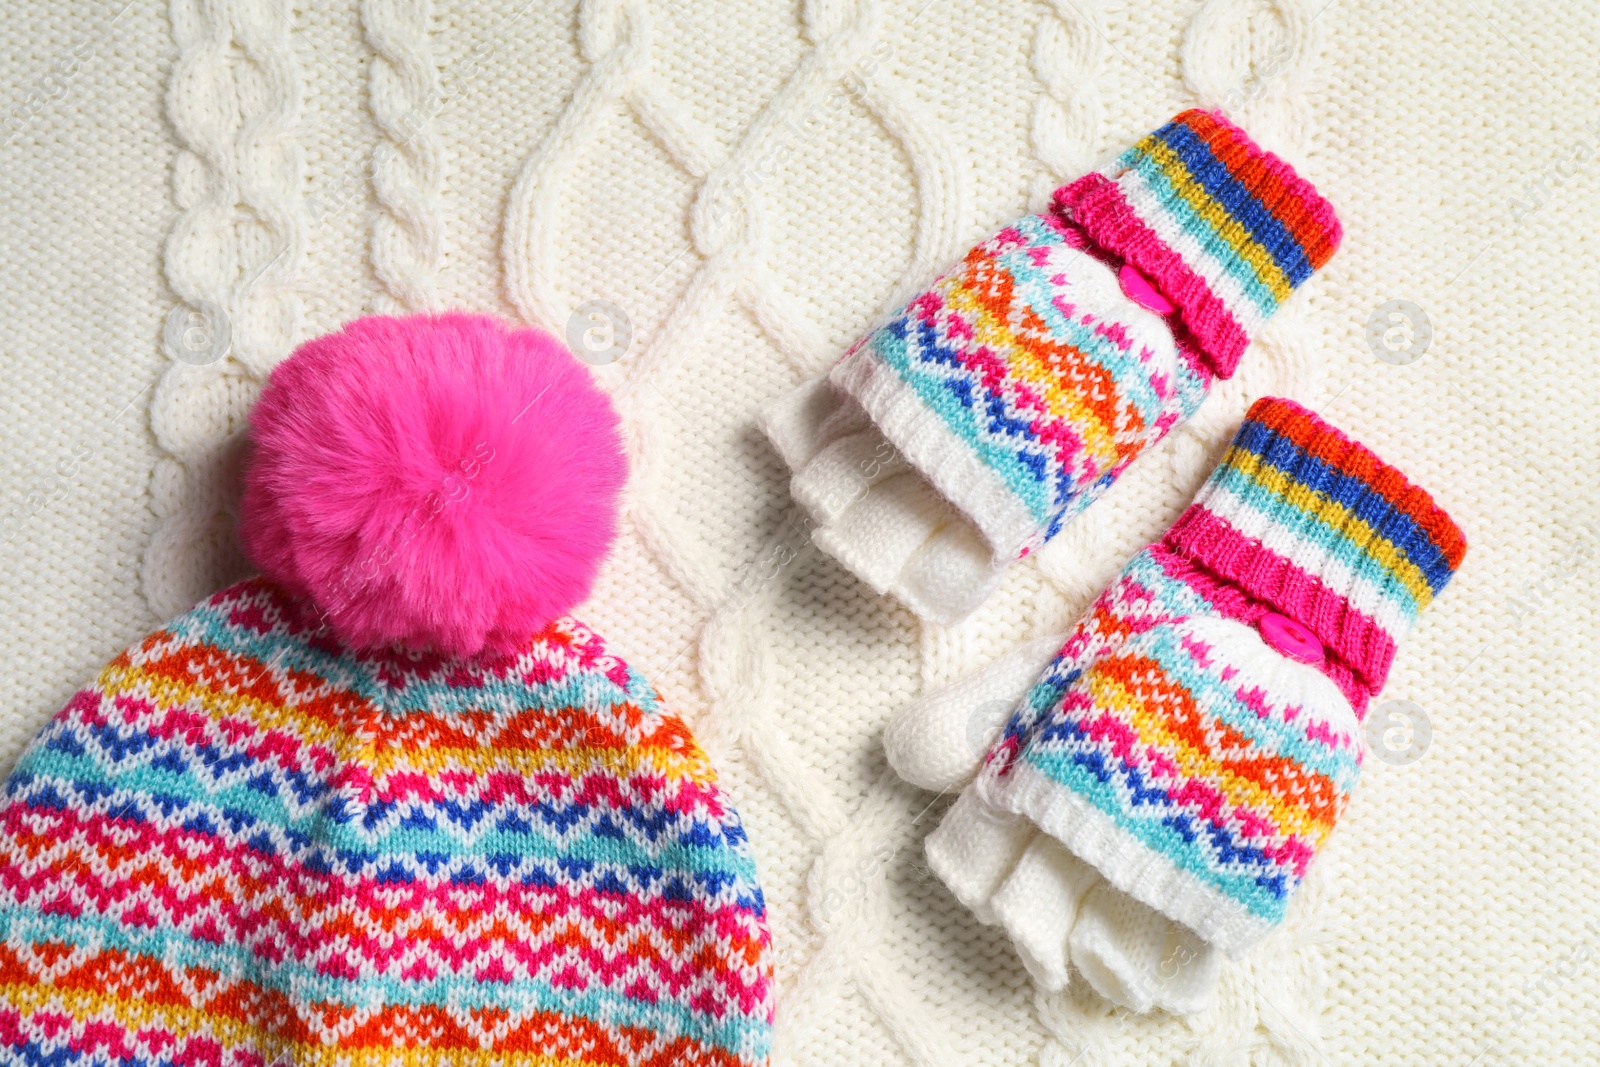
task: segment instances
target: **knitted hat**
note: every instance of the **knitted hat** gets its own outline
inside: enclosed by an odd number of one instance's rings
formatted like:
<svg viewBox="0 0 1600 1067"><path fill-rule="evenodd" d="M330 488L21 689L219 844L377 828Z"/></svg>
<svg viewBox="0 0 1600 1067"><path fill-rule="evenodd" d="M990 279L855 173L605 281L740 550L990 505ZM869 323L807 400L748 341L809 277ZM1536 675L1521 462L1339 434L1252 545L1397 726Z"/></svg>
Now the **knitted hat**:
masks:
<svg viewBox="0 0 1600 1067"><path fill-rule="evenodd" d="M615 415L585 372L552 338L472 316L367 321L304 347L274 372L257 413L243 539L269 571L217 594L116 658L33 742L6 784L0 816L0 1060L37 1064L751 1064L765 1062L771 1018L770 938L747 839L704 754L647 683L565 610L586 589L610 539L622 470ZM438 581L457 582L464 604L405 600ZM557 465L576 480L530 507L529 479L548 488ZM335 570L318 569L339 557L379 561ZM314 494L333 485L345 495L318 508ZM340 454L342 478L318 464Z"/></svg>
<svg viewBox="0 0 1600 1067"><path fill-rule="evenodd" d="M1217 113L1194 109L1181 113L1130 148L1117 161L1110 176L1093 172L1057 191L1054 205L1086 234L1092 247L1107 258L1137 270L1172 307L1188 338L1219 378L1230 378L1251 338L1291 292L1325 264L1340 243L1342 230L1331 205L1285 161L1255 145L1246 133Z"/></svg>

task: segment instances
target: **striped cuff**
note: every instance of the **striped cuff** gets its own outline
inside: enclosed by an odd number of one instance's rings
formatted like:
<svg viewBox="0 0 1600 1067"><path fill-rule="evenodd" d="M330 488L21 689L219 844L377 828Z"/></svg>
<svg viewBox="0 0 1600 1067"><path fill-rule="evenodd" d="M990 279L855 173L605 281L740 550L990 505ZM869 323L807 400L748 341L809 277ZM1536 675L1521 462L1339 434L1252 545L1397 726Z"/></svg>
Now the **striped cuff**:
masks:
<svg viewBox="0 0 1600 1067"><path fill-rule="evenodd" d="M1260 603L1309 627L1330 655L1329 673L1348 676L1368 697L1381 691L1398 644L1459 567L1467 547L1463 533L1427 492L1361 445L1292 400L1268 397L1253 404L1223 461L1164 539L1164 545ZM1367 701L1355 700L1359 714Z"/></svg>
<svg viewBox="0 0 1600 1067"><path fill-rule="evenodd" d="M1262 149L1218 112L1186 110L1120 156L1111 176L1093 172L1056 192L1055 209L1078 225L1105 259L1134 266L1176 309L1170 316L1179 339L1199 351L1219 378L1230 378L1252 337L1285 299L1332 256L1343 233L1331 204L1279 157Z"/></svg>

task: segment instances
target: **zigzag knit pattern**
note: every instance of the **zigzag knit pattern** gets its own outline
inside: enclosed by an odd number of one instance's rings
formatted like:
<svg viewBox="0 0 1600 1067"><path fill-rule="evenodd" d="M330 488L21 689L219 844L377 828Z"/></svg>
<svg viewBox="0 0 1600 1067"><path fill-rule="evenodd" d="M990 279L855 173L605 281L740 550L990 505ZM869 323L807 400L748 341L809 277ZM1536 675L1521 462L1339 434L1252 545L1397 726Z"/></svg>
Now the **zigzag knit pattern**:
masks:
<svg viewBox="0 0 1600 1067"><path fill-rule="evenodd" d="M1083 251L1083 238L1070 223L1051 213L1021 218L969 252L956 270L941 278L848 352L830 378L860 401L889 440L980 527L1001 560L1024 554L1046 541L1102 492L1140 452L1190 416L1207 394L1212 378L1204 366L1179 350L1157 317L1128 301L1108 267Z"/></svg>
<svg viewBox="0 0 1600 1067"><path fill-rule="evenodd" d="M1094 172L1057 191L1051 213L1023 218L971 251L959 265L850 350L830 374L831 382L858 401L887 439L984 534L998 562L1026 554L1048 540L1111 485L1133 459L1195 413L1216 378L1230 378L1251 337L1284 300L1332 256L1342 233L1331 206L1288 166L1218 115L1193 109L1178 116L1122 154L1111 177ZM1126 293L1114 269L1133 272Z"/></svg>
<svg viewBox="0 0 1600 1067"><path fill-rule="evenodd" d="M1274 929L1347 804L1359 775L1365 702L1382 687L1396 638L1448 581L1466 550L1461 532L1428 495L1366 449L1291 401L1271 398L1255 404L1225 459L1167 538L1140 553L1095 604L1011 719L979 785L992 805L1028 817L1125 890L1233 954L1241 953ZM1267 641L1273 619L1303 626L1321 642L1319 656L1296 661Z"/></svg>
<svg viewBox="0 0 1600 1067"><path fill-rule="evenodd" d="M747 839L700 748L645 681L576 620L560 619L513 658L479 665L397 652L354 654L330 645L304 610L263 579L250 579L218 594L119 657L36 738L7 784L0 819L0 1041L7 1062L31 1064L690 1064L728 1067L765 1062L771 1017L770 939Z"/></svg>
<svg viewBox="0 0 1600 1067"><path fill-rule="evenodd" d="M1097 603L1092 622L1074 635L1028 696L1025 712L1008 725L996 796L1003 807L1024 814L1101 870L1110 881L1230 952L1243 952L1283 920L1290 899L1348 803L1360 772L1360 725L1333 685L1309 686L1274 664L1251 630L1225 619L1184 561L1153 547L1139 554ZM1080 651L1098 642L1100 654Z"/></svg>

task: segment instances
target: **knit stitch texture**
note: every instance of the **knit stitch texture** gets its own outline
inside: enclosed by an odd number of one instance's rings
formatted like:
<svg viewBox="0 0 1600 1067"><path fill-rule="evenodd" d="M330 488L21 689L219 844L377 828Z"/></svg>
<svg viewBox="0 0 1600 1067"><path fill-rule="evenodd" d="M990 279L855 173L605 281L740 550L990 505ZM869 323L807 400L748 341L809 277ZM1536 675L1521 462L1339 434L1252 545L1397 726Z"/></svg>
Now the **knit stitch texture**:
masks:
<svg viewBox="0 0 1600 1067"><path fill-rule="evenodd" d="M1140 141L1119 158L1110 177L1093 172L1057 192L1053 205L1083 228L1093 249L1141 271L1176 307L1181 336L1192 341L1219 378L1231 378L1251 337L1297 287L1325 264L1339 245L1343 231L1331 205L1283 160L1257 147L1241 129L1218 114L1191 108Z"/></svg>
<svg viewBox="0 0 1600 1067"><path fill-rule="evenodd" d="M997 559L1007 560L1037 549L1100 495L1143 450L1192 415L1209 390L1212 376L1205 366L1179 350L1157 317L1126 300L1108 268L1084 252L1082 234L1056 214L1023 217L968 253L962 263L853 348L830 374L830 380L856 398L891 442L986 535Z"/></svg>
<svg viewBox="0 0 1600 1067"><path fill-rule="evenodd" d="M1026 817L1101 871L1110 882L1234 955L1242 954L1283 921L1290 901L1350 800L1362 759L1361 719L1369 697L1381 689L1396 642L1449 579L1465 554L1465 538L1430 496L1368 450L1294 402L1269 397L1253 406L1224 459L1166 539L1137 555L1074 631L1012 717L973 788L993 807ZM1307 627L1327 646L1316 665L1290 660L1257 634L1256 627L1281 616Z"/></svg>
<svg viewBox="0 0 1600 1067"><path fill-rule="evenodd" d="M884 435L943 496L981 530L1001 563L1038 548L1109 488L1135 458L1193 415L1216 378L1231 378L1250 339L1287 297L1329 259L1342 234L1331 205L1279 158L1258 148L1241 129L1216 114L1190 109L1141 140L1118 159L1111 179L1094 172L1057 191L1052 212L1023 218L968 253L962 262L853 347L829 375L832 382L862 405ZM1134 268L1169 303L1163 315L1134 304L1102 261Z"/></svg>
<svg viewBox="0 0 1600 1067"><path fill-rule="evenodd" d="M0 746L6 765L117 652L244 574L231 528L237 436L268 369L298 344L372 311L470 308L565 334L574 308L608 300L632 323L626 354L594 372L620 404L633 474L619 542L582 617L655 685L709 753L750 834L774 931L778 1006L773 1062L797 1065L1383 1064L1583 1062L1600 1043L1600 934L1587 926L1600 874L1600 742L1600 697L1588 665L1600 660L1595 353L1600 266L1591 206L1600 200L1598 7L1343 0L1029 0L978 7L942 0L759 0L736 4L395 0L325 5L229 0L5 2L5 116L0 453ZM1223 968L1216 1008L1189 1022L1112 1012L1084 988L1041 997L999 930L979 924L926 869L920 845L941 809L886 770L880 733L893 710L1037 637L1064 633L1139 549L1163 535L1220 459L1251 400L1292 395L1427 485L1474 539L1465 564L1398 653L1381 701L1410 700L1433 724L1404 767L1369 759L1354 804L1268 948ZM851 344L970 249L1187 108L1219 109L1328 196L1346 227L1340 251L1263 326L1231 379L957 626L924 623L811 548L782 464L751 426L773 399L828 370ZM1368 330L1375 308L1402 297L1428 312L1434 339L1403 367L1374 357ZM162 346L169 322L204 351Z"/></svg>
<svg viewBox="0 0 1600 1067"><path fill-rule="evenodd" d="M747 838L701 750L648 684L577 620L560 618L515 655L486 663L399 652L355 654L337 647L314 614L262 578L224 590L114 660L40 735L5 785L0 833L0 1057L21 1064L422 1064L745 1065L765 1062L771 1016L770 938Z"/></svg>

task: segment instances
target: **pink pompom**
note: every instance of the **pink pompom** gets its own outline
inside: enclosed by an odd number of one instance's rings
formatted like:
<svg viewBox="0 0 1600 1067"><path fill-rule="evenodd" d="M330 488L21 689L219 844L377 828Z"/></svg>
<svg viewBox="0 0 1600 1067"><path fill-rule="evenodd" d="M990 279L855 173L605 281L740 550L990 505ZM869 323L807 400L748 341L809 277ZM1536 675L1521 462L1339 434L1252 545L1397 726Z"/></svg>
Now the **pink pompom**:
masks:
<svg viewBox="0 0 1600 1067"><path fill-rule="evenodd" d="M616 412L588 372L559 341L534 329L512 329L487 316L454 313L400 318L373 316L301 346L272 372L251 420L252 444L239 525L245 553L270 579L315 603L339 639L357 649L399 644L460 656L509 652L585 598L615 534L619 496L627 474Z"/></svg>

